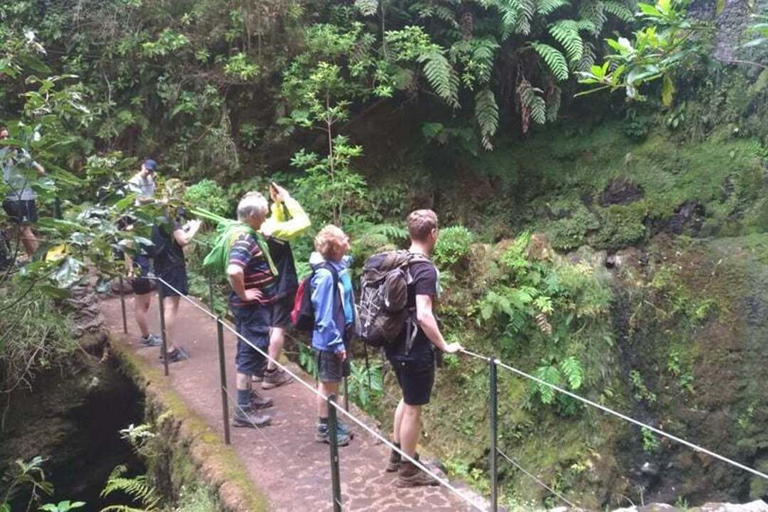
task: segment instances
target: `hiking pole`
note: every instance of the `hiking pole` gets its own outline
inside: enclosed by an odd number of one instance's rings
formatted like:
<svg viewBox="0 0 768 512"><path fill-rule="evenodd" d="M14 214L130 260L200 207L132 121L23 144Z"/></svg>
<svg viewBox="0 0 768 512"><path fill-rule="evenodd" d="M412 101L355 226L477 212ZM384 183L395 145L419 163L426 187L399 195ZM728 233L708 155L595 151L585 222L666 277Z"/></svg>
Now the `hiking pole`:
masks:
<svg viewBox="0 0 768 512"><path fill-rule="evenodd" d="M162 345L161 352L164 365L164 375L169 376L169 369L167 345L167 338L165 322L164 297L162 283L159 283L157 288L158 292L158 297L160 316L161 331Z"/></svg>
<svg viewBox="0 0 768 512"><path fill-rule="evenodd" d="M222 402L222 409L224 428L225 444L230 445L230 429L228 408L226 368L225 357L223 322L220 316L216 320L217 326L218 348L220 371Z"/></svg>
<svg viewBox="0 0 768 512"><path fill-rule="evenodd" d="M128 333L127 322L126 309L124 293L125 293L124 288L124 283L122 275L120 275L119 278L120 297L122 317L123 326L123 330L126 335Z"/></svg>
<svg viewBox="0 0 768 512"><path fill-rule="evenodd" d="M337 413L335 406L335 402L336 396L332 394L327 397L328 413L328 419L331 471L333 499L333 508L334 512L342 512L340 475L339 464L338 441L337 434L338 430Z"/></svg>
<svg viewBox="0 0 768 512"><path fill-rule="evenodd" d="M497 379L497 364L495 359L491 358L489 361L489 368L490 388L489 392L490 398L490 448L489 455L490 459L491 487L491 501L490 512L497 512L498 508L498 471L497 462L498 450L497 446L498 430L498 402Z"/></svg>
<svg viewBox="0 0 768 512"><path fill-rule="evenodd" d="M345 375L343 379L344 383L344 407L347 412L349 412L349 388L348 377L346 376Z"/></svg>

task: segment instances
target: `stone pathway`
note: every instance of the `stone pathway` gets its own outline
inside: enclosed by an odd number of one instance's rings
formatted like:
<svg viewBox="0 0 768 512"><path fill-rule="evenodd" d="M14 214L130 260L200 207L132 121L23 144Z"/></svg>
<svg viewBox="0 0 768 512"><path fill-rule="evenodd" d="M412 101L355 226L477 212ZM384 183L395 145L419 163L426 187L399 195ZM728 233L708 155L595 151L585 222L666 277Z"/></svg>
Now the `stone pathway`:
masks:
<svg viewBox="0 0 768 512"><path fill-rule="evenodd" d="M332 511L332 500L328 445L316 443L313 438L316 421L315 396L298 382L261 393L274 399L275 405L270 411L273 416L273 425L264 429L232 428L232 445L243 461L253 482L270 500L272 510L279 512ZM465 511L473 509L444 487L400 489L393 486L394 475L384 471L389 449L356 425L355 437L349 446L340 448L343 510L375 512L426 511ZM223 436L216 331L215 322L191 304L181 301L176 339L193 356L189 360L171 365L168 383L200 417ZM137 354L160 367L159 348L142 348L138 342L138 330L133 319L133 297L126 296L129 333L123 335L120 302L117 297L102 301L102 310L112 335L125 337ZM235 336L225 330L228 381L232 399L235 395L234 386ZM159 310L154 296L149 318L152 332L159 333ZM307 382L314 383L312 379L302 372ZM292 371L301 371L291 364Z"/></svg>

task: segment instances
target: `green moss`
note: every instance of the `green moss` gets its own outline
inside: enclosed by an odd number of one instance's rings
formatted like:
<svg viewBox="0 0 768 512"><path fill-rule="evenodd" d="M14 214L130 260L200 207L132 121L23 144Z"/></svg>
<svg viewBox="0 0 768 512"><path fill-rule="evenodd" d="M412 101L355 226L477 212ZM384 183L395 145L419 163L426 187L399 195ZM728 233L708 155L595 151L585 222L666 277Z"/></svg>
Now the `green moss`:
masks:
<svg viewBox="0 0 768 512"><path fill-rule="evenodd" d="M553 248L564 251L576 248L584 244L588 233L597 229L600 227L600 222L597 217L582 204L579 202L573 204L568 210L567 216L552 222L548 223L544 229L551 242Z"/></svg>
<svg viewBox="0 0 768 512"><path fill-rule="evenodd" d="M646 237L646 230L644 221L648 213L647 204L643 201L629 205L613 205L600 211L601 218L600 228L593 238L594 245L599 248L613 250L629 246L641 241Z"/></svg>

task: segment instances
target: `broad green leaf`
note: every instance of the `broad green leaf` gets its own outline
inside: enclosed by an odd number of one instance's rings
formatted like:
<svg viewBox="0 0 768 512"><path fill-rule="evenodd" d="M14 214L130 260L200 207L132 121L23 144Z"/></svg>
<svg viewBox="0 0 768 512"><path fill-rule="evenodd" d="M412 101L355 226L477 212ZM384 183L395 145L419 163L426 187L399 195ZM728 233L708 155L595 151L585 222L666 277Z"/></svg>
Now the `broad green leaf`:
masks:
<svg viewBox="0 0 768 512"><path fill-rule="evenodd" d="M667 108L672 106L675 90L675 86L669 74L665 74L663 78L663 82L661 94L662 102Z"/></svg>

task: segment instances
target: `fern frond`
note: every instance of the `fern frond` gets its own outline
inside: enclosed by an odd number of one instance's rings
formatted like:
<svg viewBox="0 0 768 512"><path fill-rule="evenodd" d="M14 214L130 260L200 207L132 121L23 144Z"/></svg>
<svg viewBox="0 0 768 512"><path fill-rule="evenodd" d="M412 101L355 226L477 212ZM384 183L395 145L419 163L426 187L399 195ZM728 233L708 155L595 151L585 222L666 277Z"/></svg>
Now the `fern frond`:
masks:
<svg viewBox="0 0 768 512"><path fill-rule="evenodd" d="M435 50L423 54L419 56L418 61L424 65L424 73L430 85L437 94L453 108L459 108L458 95L459 79L455 71L445 56L442 51Z"/></svg>
<svg viewBox="0 0 768 512"><path fill-rule="evenodd" d="M546 121L551 123L557 120L561 104L561 89L557 87L553 87L551 92L548 95L545 101L546 103Z"/></svg>
<svg viewBox="0 0 768 512"><path fill-rule="evenodd" d="M536 9L538 13L542 16L546 16L550 14L560 8L571 4L566 0L540 0L537 4Z"/></svg>
<svg viewBox="0 0 768 512"><path fill-rule="evenodd" d="M488 88L478 91L475 97L475 116L479 126L483 146L488 150L493 150L491 139L495 134L498 128L499 114L498 107L494 93Z"/></svg>
<svg viewBox="0 0 768 512"><path fill-rule="evenodd" d="M571 63L577 63L581 58L583 54L583 41L579 33L580 23L573 20L561 20L549 26L549 31L553 38L561 44L565 48L568 58Z"/></svg>
<svg viewBox="0 0 768 512"><path fill-rule="evenodd" d="M589 21L593 24L598 32L601 30L607 19L604 10L604 3L600 0L583 0L579 7L579 15L581 19Z"/></svg>
<svg viewBox="0 0 768 512"><path fill-rule="evenodd" d="M561 374L557 367L549 365L537 368L534 374L535 377L549 384L559 386L562 379ZM540 394L542 404L551 404L555 398L555 390L541 383L535 383L536 388Z"/></svg>
<svg viewBox="0 0 768 512"><path fill-rule="evenodd" d="M561 370L568 382L569 387L573 390L577 390L582 386L584 371L581 362L573 356L571 356L561 361L559 365Z"/></svg>
<svg viewBox="0 0 768 512"><path fill-rule="evenodd" d="M364 16L371 16L376 14L378 10L378 0L355 0L354 4L358 11Z"/></svg>
<svg viewBox="0 0 768 512"><path fill-rule="evenodd" d="M494 4L501 14L502 22L504 26L505 37L512 33L527 35L530 33L532 20L536 11L536 7L533 0L499 0Z"/></svg>
<svg viewBox="0 0 768 512"><path fill-rule="evenodd" d="M131 478L127 478L123 476L127 471L126 465L117 465L113 471L100 495L103 499L115 492L120 492L130 496L133 500L141 503L143 509L137 509L116 505L105 508L104 511L125 512L144 512L156 510L161 500L153 486L150 484L146 475L141 475Z"/></svg>
<svg viewBox="0 0 768 512"><path fill-rule="evenodd" d="M603 10L608 13L614 16L620 20L626 22L632 22L634 19L634 15L632 11L625 5L619 2L610 0L602 2Z"/></svg>
<svg viewBox="0 0 768 512"><path fill-rule="evenodd" d="M559 81L565 80L569 77L568 64L564 55L557 49L549 45L543 43L533 42L532 46L535 50L544 60L554 75Z"/></svg>
<svg viewBox="0 0 768 512"><path fill-rule="evenodd" d="M581 59L576 66L576 70L579 71L585 72L589 71L596 61L595 48L591 42L587 41L584 45L584 51Z"/></svg>

